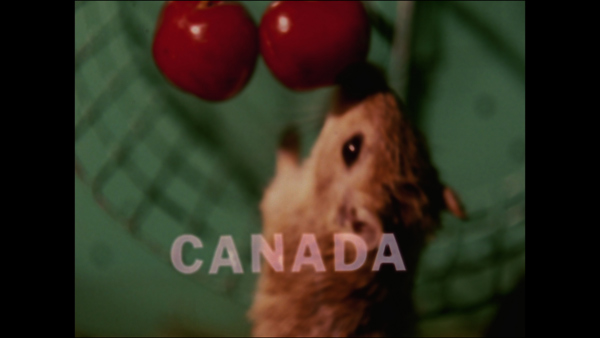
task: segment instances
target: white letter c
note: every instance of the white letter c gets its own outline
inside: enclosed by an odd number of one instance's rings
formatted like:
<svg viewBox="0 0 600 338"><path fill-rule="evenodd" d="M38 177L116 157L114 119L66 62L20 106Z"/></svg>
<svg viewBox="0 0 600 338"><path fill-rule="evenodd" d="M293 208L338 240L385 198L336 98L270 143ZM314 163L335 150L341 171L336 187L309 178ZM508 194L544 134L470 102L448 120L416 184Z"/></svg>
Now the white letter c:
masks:
<svg viewBox="0 0 600 338"><path fill-rule="evenodd" d="M202 243L199 238L193 235L180 235L174 242L171 249L171 260L174 267L180 272L184 274L191 274L195 272L200 268L202 264L202 260L196 259L192 265L188 266L183 263L182 256L182 248L184 244L188 242L192 244L194 248L202 248Z"/></svg>

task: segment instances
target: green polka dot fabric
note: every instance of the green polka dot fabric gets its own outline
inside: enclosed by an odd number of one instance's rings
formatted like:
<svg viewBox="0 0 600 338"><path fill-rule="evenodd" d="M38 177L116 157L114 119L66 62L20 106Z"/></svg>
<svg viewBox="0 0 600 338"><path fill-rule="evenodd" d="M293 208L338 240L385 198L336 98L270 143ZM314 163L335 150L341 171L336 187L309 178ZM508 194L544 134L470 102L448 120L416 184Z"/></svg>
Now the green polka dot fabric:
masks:
<svg viewBox="0 0 600 338"><path fill-rule="evenodd" d="M252 79L237 97L221 103L208 103L179 90L166 81L152 61L151 48L156 21L163 2L109 2L75 1L75 328L77 336L138 336L155 335L244 336L251 332L246 316L258 274L251 273L250 237L262 231L258 205L264 188L274 174L274 156L279 135L290 123L300 127L302 153L307 154L318 134L331 88L299 93L288 90L275 80L260 57ZM418 328L421 335L484 335L499 307L502 297L510 293L525 274L525 2L403 2L373 1L366 4L374 22L369 60L386 71L390 82L406 101L412 119L426 136L441 176L461 197L470 219L462 222L444 213L442 228L424 252L419 267L414 297L420 318ZM220 235L233 235L245 274L235 274L224 268L216 275L208 275L208 267ZM169 251L176 236L188 233L201 237L204 247L200 250L184 247L183 262L201 259L205 262L199 272L186 276L171 266ZM242 1L257 24L269 1Z"/></svg>

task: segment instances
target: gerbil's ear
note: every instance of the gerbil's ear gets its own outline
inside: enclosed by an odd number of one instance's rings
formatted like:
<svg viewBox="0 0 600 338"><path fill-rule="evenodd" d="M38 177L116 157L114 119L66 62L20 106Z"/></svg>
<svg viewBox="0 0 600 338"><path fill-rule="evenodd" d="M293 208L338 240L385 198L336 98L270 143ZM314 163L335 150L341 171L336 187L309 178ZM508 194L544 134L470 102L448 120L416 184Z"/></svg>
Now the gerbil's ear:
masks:
<svg viewBox="0 0 600 338"><path fill-rule="evenodd" d="M462 204L460 200L454 191L450 187L445 187L443 191L443 196L446 207L454 216L460 219L466 219L467 217Z"/></svg>
<svg viewBox="0 0 600 338"><path fill-rule="evenodd" d="M297 131L295 127L291 126L286 129L282 134L282 135L277 153L276 166L276 171L278 175L293 168L298 167L299 161L299 137Z"/></svg>
<svg viewBox="0 0 600 338"><path fill-rule="evenodd" d="M352 207L352 208L340 210L338 217L339 217L338 221L342 224L343 228L350 232L359 236L365 241L368 251L378 248L380 243L383 231L382 225L378 217L365 208L360 207L356 208Z"/></svg>

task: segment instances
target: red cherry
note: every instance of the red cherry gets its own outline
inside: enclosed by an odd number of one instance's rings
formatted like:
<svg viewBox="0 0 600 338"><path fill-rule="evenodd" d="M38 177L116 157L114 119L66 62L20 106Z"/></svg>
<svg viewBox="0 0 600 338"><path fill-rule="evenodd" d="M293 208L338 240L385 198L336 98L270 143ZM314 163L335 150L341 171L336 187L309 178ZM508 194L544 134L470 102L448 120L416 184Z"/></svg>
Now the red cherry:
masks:
<svg viewBox="0 0 600 338"><path fill-rule="evenodd" d="M249 14L241 4L222 1L169 1L164 6L158 21L153 46L153 57L159 69L176 86L203 99L213 101L221 101L232 97L245 87L254 70L259 49L257 28Z"/></svg>
<svg viewBox="0 0 600 338"><path fill-rule="evenodd" d="M366 11L360 1L276 1L269 5L262 18L259 29L260 41L260 50L266 63L276 78L289 88L297 90L306 90L335 84L337 76L350 65L365 60L369 49L370 27Z"/></svg>

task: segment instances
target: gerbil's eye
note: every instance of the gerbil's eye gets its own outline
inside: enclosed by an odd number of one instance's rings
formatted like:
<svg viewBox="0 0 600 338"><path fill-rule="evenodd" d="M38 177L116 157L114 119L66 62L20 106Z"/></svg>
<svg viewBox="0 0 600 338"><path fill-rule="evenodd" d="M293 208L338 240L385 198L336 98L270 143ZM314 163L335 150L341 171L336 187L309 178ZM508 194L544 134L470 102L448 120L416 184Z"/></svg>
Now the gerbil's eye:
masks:
<svg viewBox="0 0 600 338"><path fill-rule="evenodd" d="M342 155L345 163L348 168L352 166L357 159L360 153L363 138L364 137L360 134L355 135L344 144L342 150Z"/></svg>

